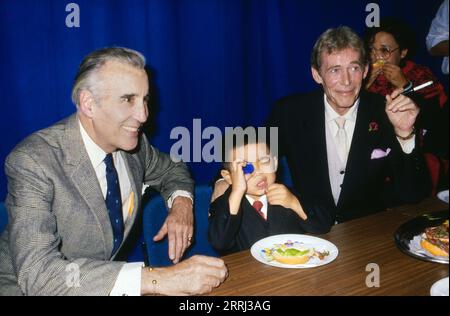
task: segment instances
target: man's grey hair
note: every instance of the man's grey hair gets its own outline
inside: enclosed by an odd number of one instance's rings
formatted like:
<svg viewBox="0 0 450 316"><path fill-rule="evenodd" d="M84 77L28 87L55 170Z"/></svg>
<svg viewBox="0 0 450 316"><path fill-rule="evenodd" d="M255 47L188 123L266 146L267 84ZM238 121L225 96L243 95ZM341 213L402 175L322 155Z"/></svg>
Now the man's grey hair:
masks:
<svg viewBox="0 0 450 316"><path fill-rule="evenodd" d="M367 55L363 40L350 28L346 26L341 26L336 28L331 28L322 33L315 44L311 56L311 66L315 69L319 71L321 66L321 58L323 53L330 54L341 51L348 48L354 49L355 51L359 52L361 65L367 65Z"/></svg>
<svg viewBox="0 0 450 316"><path fill-rule="evenodd" d="M140 69L145 69L145 57L140 53L132 49L121 47L109 47L96 50L85 57L80 65L72 87L72 100L75 105L79 105L80 92L83 90L88 90L92 91L92 80L90 80L95 72L108 61L112 60L116 60Z"/></svg>

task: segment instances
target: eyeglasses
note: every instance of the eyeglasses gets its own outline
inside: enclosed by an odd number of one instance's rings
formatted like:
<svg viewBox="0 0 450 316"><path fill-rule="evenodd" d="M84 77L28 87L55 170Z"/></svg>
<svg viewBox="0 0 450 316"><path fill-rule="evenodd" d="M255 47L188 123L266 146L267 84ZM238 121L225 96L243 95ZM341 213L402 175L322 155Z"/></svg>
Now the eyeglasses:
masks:
<svg viewBox="0 0 450 316"><path fill-rule="evenodd" d="M387 47L382 47L378 49L374 47L369 48L374 55L382 57L384 59L388 59L391 55L394 52L399 49L400 49L400 47L394 48L396 49L391 49Z"/></svg>
<svg viewBox="0 0 450 316"><path fill-rule="evenodd" d="M247 162L246 160L245 164L243 168L244 172L244 174L252 174L256 171L263 174L273 173L277 171L276 160L276 158L272 157L262 157L256 162Z"/></svg>

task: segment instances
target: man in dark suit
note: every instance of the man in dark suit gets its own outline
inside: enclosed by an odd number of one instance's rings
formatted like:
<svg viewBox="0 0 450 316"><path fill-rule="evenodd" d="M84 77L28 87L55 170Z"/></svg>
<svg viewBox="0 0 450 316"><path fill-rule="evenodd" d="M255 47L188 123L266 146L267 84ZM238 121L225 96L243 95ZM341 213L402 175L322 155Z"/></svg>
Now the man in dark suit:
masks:
<svg viewBox="0 0 450 316"><path fill-rule="evenodd" d="M423 158L416 144L416 131L414 125L420 109L413 100L401 94L402 89L398 89L385 98L362 91L361 87L368 71L366 52L362 40L348 26L325 31L316 42L312 53L311 68L313 78L324 89L313 93L295 95L282 99L276 106L266 125L279 128L279 148L280 156L286 156L294 186L294 192L308 217L316 216L314 209L307 205L312 205L321 210L326 209L330 216L330 225L370 214L400 204L419 201L429 192L429 181ZM217 183L213 198L221 195L228 188L223 181Z"/></svg>
<svg viewBox="0 0 450 316"><path fill-rule="evenodd" d="M182 255L190 243L193 231L192 195L193 182L184 163L174 163L169 156L152 147L140 130L148 115L147 103L149 92L148 78L145 69L145 58L138 52L125 48L112 47L94 51L83 60L74 83L72 97L77 109L76 113L50 127L35 133L20 143L8 157L5 166L8 182L8 195L6 201L9 217L8 229L0 237L0 295L121 295L160 294L172 295L202 294L210 291L224 280L227 271L221 259L198 256L179 262ZM166 221L155 239L169 238L170 255L176 264L169 268L144 268L141 263L127 263L120 260L121 256L142 206L142 192L146 185L158 190L166 200L169 208Z"/></svg>
<svg viewBox="0 0 450 316"><path fill-rule="evenodd" d="M301 203L310 203L322 205L334 213L335 221L340 222L366 215L400 204L418 201L427 195L429 187L423 158L415 144L416 137L414 124L420 109L413 100L401 94L402 89L396 90L385 99L361 90L363 81L367 74L368 68L365 49L361 40L352 30L346 27L340 27L324 32L314 46L311 61L311 69L314 80L322 86L323 90L307 94L294 95L283 99L277 104L267 125L279 127L280 152L286 156L296 193Z"/></svg>

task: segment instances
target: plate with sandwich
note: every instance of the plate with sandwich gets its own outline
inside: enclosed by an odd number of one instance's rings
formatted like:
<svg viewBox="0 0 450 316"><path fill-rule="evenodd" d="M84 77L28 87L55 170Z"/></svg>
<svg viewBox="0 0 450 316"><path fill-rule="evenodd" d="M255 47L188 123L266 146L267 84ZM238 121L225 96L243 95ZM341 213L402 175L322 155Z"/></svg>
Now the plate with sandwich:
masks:
<svg viewBox="0 0 450 316"><path fill-rule="evenodd" d="M449 210L425 214L415 218L407 222L400 227L395 234L395 241L400 250L411 256L422 260L445 264L449 264L449 223L448 218Z"/></svg>
<svg viewBox="0 0 450 316"><path fill-rule="evenodd" d="M251 251L252 256L259 262L272 266L283 268L311 268L324 265L329 263L336 259L338 255L338 249L334 244L326 240L312 236L297 234L286 234L282 235L277 235L265 238L257 242L252 246Z"/></svg>

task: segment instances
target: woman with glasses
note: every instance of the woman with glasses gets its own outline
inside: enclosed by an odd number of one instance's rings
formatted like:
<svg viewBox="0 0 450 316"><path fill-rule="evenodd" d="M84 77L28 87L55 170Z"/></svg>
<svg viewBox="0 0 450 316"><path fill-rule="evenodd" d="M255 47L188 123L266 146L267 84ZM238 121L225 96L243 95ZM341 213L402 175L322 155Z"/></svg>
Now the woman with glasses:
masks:
<svg viewBox="0 0 450 316"><path fill-rule="evenodd" d="M418 143L422 145L432 179L434 192L444 186L448 186L448 107L447 96L443 86L436 78L428 67L414 63L411 59L416 49L415 33L402 21L392 18L388 18L380 22L380 27L368 28L365 37L365 41L370 57L370 72L365 86L368 91L380 94L384 96L391 93L397 88L409 89L432 80L433 84L417 92L424 100L422 110L420 126L422 131L419 135Z"/></svg>
<svg viewBox="0 0 450 316"><path fill-rule="evenodd" d="M431 80L435 83L434 84L418 92L427 100L432 99L442 108L447 100L447 97L443 86L436 78L428 67L414 63L411 59L416 50L416 45L415 34L406 24L399 20L390 18L382 21L380 27L369 28L365 37L365 41L370 54L371 64L370 73L366 85L368 91L385 95L389 94L397 88L409 88L411 85L416 86Z"/></svg>

